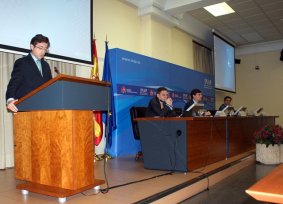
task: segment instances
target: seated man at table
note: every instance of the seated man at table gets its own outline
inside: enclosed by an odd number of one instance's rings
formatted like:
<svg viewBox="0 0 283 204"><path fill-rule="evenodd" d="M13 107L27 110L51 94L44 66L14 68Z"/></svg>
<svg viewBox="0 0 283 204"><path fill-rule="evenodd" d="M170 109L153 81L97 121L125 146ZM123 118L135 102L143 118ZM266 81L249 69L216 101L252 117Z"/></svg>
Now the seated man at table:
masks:
<svg viewBox="0 0 283 204"><path fill-rule="evenodd" d="M147 108L146 113L146 117L175 117L176 115L176 114L173 107L173 102L171 98L170 99L168 91L165 87L161 87L157 89L157 95L153 98L150 101Z"/></svg>
<svg viewBox="0 0 283 204"><path fill-rule="evenodd" d="M202 98L202 92L198 89L193 89L190 94L191 99L186 103L184 108L184 112L193 104L201 104ZM210 116L211 114L210 112L205 110L203 115L206 116ZM193 116L195 115L192 112L191 114L187 114Z"/></svg>
<svg viewBox="0 0 283 204"><path fill-rule="evenodd" d="M219 111L222 111L227 105L232 106L231 104L232 100L233 99L229 96L225 96L227 97L224 97L224 103L219 107Z"/></svg>

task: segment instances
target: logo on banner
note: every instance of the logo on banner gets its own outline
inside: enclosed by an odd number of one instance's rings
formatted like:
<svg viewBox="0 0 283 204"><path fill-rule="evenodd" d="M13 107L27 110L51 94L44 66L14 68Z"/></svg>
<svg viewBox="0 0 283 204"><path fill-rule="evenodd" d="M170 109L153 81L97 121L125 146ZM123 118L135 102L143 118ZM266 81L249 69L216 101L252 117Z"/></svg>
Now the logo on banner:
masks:
<svg viewBox="0 0 283 204"><path fill-rule="evenodd" d="M173 91L171 95L173 96L170 96L174 99L182 99L182 95L181 97L182 93L174 92Z"/></svg>
<svg viewBox="0 0 283 204"><path fill-rule="evenodd" d="M203 95L203 101L210 103L215 103L215 98L211 96Z"/></svg>
<svg viewBox="0 0 283 204"><path fill-rule="evenodd" d="M140 94L138 95L147 96L148 94L148 90L145 88L140 88Z"/></svg>
<svg viewBox="0 0 283 204"><path fill-rule="evenodd" d="M138 86L122 84L117 84L118 95L119 94L128 95L145 96L154 97L157 93L157 89L153 88ZM173 91L175 90L170 90L170 97L175 101L188 101L189 99L189 95L188 93ZM211 101L211 99L206 99L207 101Z"/></svg>
<svg viewBox="0 0 283 204"><path fill-rule="evenodd" d="M211 89L212 89L212 80L210 79L205 78L204 81L204 88Z"/></svg>
<svg viewBox="0 0 283 204"><path fill-rule="evenodd" d="M121 88L121 93L124 94L126 93L126 88L127 87L123 86Z"/></svg>
<svg viewBox="0 0 283 204"><path fill-rule="evenodd" d="M187 100L189 100L187 92L186 94L183 94L183 100L189 101Z"/></svg>

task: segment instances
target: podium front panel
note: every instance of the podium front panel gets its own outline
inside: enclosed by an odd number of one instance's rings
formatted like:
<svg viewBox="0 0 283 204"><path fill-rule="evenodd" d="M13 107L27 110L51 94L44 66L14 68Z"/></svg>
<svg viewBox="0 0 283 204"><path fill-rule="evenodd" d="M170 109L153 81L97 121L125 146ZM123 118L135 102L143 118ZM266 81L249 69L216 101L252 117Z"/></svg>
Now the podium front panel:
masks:
<svg viewBox="0 0 283 204"><path fill-rule="evenodd" d="M17 106L20 111L41 110L101 110L108 111L108 106L110 98L108 95L110 94L110 88L107 86L102 86L90 84L73 82L71 81L64 81L60 80L62 81L57 81L44 89L23 101L19 104Z"/></svg>

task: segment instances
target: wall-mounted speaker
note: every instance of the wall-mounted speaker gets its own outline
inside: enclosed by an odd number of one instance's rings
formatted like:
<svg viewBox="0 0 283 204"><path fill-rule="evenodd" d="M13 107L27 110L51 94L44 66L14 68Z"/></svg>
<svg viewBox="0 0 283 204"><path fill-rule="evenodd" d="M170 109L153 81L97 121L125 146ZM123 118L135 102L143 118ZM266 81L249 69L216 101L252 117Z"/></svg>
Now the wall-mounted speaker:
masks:
<svg viewBox="0 0 283 204"><path fill-rule="evenodd" d="M235 59L235 64L240 64L241 63L241 59Z"/></svg>
<svg viewBox="0 0 283 204"><path fill-rule="evenodd" d="M283 61L283 48L281 52L280 60Z"/></svg>

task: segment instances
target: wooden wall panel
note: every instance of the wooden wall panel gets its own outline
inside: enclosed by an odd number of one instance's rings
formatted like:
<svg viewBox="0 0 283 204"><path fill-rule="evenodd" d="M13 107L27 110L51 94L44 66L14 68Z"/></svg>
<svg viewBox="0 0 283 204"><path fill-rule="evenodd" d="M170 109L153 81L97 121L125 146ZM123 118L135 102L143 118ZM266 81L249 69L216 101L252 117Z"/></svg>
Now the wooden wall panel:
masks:
<svg viewBox="0 0 283 204"><path fill-rule="evenodd" d="M31 115L29 113L23 112L25 113L18 113L13 116L14 120L13 122L14 124L14 161L15 163L14 168L14 172L16 179L29 181L32 180L32 176L31 171L32 173L31 150L31 118L30 120Z"/></svg>
<svg viewBox="0 0 283 204"><path fill-rule="evenodd" d="M222 119L216 119L210 120L210 126L212 133L210 136L209 141L210 146L209 147L209 161L208 163L210 164L226 159L226 120Z"/></svg>
<svg viewBox="0 0 283 204"><path fill-rule="evenodd" d="M75 154L73 158L73 165L76 166L76 170L74 173L74 187L78 188L79 187L89 185L94 182L94 150L93 145L94 147L93 134L93 113L90 111L73 111L73 133L74 135L73 140L74 146L73 144L74 149L73 151Z"/></svg>
<svg viewBox="0 0 283 204"><path fill-rule="evenodd" d="M228 132L229 144L229 157L231 157L253 149L255 149L254 132L264 126L268 124L275 124L275 117L273 116L259 117L254 117L248 116L246 117L232 117L227 119Z"/></svg>
<svg viewBox="0 0 283 204"><path fill-rule="evenodd" d="M17 179L24 180L45 185L74 190L90 185L94 183L94 158L93 135L93 116L92 111L60 110L56 111L41 111L21 112L16 114L14 118L14 124L15 130L14 134L15 146L15 175Z"/></svg>
<svg viewBox="0 0 283 204"><path fill-rule="evenodd" d="M187 122L187 128L188 156L187 154L188 162L188 168L190 171L213 163L219 161L226 159L226 147L225 120L218 120L211 118L202 118L202 120L193 120Z"/></svg>
<svg viewBox="0 0 283 204"><path fill-rule="evenodd" d="M244 131L242 127L241 126L240 120L236 118L230 118L227 120L228 132L228 144L229 146L228 157L231 157L244 152L243 141L244 137L243 132Z"/></svg>
<svg viewBox="0 0 283 204"><path fill-rule="evenodd" d="M52 181L53 185L56 184L56 186L69 189L73 189L73 179L69 179L73 177L73 141L74 134L73 136L72 127L73 123L72 122L73 119L72 115L72 111L54 111L50 113L49 124L49 133L51 141L50 146L50 160L51 158L50 178Z"/></svg>

